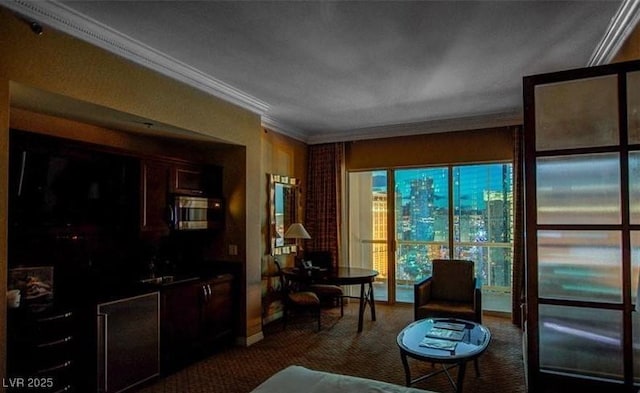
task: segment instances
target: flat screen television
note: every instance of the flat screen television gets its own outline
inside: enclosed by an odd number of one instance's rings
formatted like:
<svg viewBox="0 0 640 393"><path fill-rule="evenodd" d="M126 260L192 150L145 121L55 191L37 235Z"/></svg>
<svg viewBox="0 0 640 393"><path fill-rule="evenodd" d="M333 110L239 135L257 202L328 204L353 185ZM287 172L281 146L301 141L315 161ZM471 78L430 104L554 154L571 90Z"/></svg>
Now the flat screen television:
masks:
<svg viewBox="0 0 640 393"><path fill-rule="evenodd" d="M30 135L12 132L10 142L10 210L10 222L14 229L41 228L90 228L113 229L125 225L132 220L132 215L136 210L132 204L135 200L134 193L137 186L137 166L133 158L79 147L62 141L57 138Z"/></svg>

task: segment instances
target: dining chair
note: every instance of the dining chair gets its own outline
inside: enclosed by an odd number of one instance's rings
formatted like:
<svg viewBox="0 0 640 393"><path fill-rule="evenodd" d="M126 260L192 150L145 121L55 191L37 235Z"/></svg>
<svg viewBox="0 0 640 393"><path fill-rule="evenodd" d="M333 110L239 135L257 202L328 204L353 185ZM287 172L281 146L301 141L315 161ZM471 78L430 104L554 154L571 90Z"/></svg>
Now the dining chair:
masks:
<svg viewBox="0 0 640 393"><path fill-rule="evenodd" d="M307 289L302 287L301 283L290 279L285 276L278 261L274 261L280 281L280 288L282 293L283 307L283 328L286 328L289 316L292 311L311 311L316 318L318 331L321 330L321 304L320 299L316 293Z"/></svg>
<svg viewBox="0 0 640 393"><path fill-rule="evenodd" d="M315 282L309 286L309 290L315 292L321 300L321 302L326 299L335 303L339 304L340 308L341 316L344 316L344 299L345 295L343 289L339 285L325 284ZM326 270L328 275L333 271L333 258L331 252L327 251L315 251L306 253L305 260L311 261L312 265Z"/></svg>

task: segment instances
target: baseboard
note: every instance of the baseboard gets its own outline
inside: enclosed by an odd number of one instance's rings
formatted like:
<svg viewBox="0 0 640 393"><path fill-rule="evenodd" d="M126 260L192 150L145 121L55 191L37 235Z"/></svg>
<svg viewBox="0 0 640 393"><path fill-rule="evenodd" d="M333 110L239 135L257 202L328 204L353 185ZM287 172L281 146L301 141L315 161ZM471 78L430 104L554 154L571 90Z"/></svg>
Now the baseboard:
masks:
<svg viewBox="0 0 640 393"><path fill-rule="evenodd" d="M248 337L236 337L236 345L241 346L247 347L252 345L264 339L264 335L262 331L260 331L260 332Z"/></svg>

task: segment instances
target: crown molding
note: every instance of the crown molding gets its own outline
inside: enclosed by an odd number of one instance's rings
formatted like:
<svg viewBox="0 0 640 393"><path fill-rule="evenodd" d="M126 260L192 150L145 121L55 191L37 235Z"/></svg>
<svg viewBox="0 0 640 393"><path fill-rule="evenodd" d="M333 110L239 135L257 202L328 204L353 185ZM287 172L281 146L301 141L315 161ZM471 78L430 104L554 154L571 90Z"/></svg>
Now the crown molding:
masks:
<svg viewBox="0 0 640 393"><path fill-rule="evenodd" d="M276 132L287 136L305 143L308 143L308 134L301 130L279 121L266 115L261 116L261 122L262 126Z"/></svg>
<svg viewBox="0 0 640 393"><path fill-rule="evenodd" d="M600 65L609 64L622 46L637 24L640 19L640 0L623 0L618 10L612 19L606 31L604 36L595 49L587 65L588 67Z"/></svg>
<svg viewBox="0 0 640 393"><path fill-rule="evenodd" d="M514 111L512 112L498 113L466 117L434 120L410 123L387 125L368 128L363 128L345 132L338 132L318 134L309 137L307 143L312 144L355 141L360 140L427 134L482 129L487 128L523 125L523 115L521 111Z"/></svg>
<svg viewBox="0 0 640 393"><path fill-rule="evenodd" d="M269 109L268 104L246 93L212 77L184 63L177 60L105 25L71 9L56 1L38 1L13 0L5 1L0 4L25 17L31 18L39 22L120 56L135 63L151 69L164 75L239 106L254 113L261 115Z"/></svg>
<svg viewBox="0 0 640 393"><path fill-rule="evenodd" d="M363 140L436 133L483 129L487 128L523 125L523 115L521 111L515 111L458 118L439 119L420 122L405 123L386 125L350 130L343 130L330 132L308 133L288 125L265 115L262 116L262 126L270 130L290 137L310 145L315 144Z"/></svg>

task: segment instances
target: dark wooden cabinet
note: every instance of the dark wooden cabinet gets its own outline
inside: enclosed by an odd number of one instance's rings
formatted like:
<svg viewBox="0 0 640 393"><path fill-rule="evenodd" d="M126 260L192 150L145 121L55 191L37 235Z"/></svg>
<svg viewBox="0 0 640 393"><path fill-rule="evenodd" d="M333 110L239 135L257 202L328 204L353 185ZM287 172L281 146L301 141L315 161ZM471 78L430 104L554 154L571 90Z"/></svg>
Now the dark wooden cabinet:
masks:
<svg viewBox="0 0 640 393"><path fill-rule="evenodd" d="M222 191L221 168L216 166L193 165L159 160L141 160L140 211L140 228L142 232L153 233L164 235L169 233L172 224L171 199L174 195L185 195L209 197L221 197Z"/></svg>
<svg viewBox="0 0 640 393"><path fill-rule="evenodd" d="M161 291L162 295L161 312L161 345L162 373L166 375L188 364L215 349L218 341L225 336L232 334L233 322L233 300L232 288L233 276L229 274L224 274L211 279L197 280L166 286Z"/></svg>
<svg viewBox="0 0 640 393"><path fill-rule="evenodd" d="M153 266L159 273L197 271L196 261L202 261L222 236L222 231L172 231L170 206L175 195L181 194L220 199L219 222L224 222L222 167L194 161L180 151L155 147L148 151L129 151L11 129L10 162L12 168L7 180L10 209L7 214L9 269L22 265L35 266L45 263L55 268L55 304L66 311L28 312L22 308L7 310L7 375L24 378L43 375L55 377L54 386L63 391L96 391L97 361L95 300L137 291L138 280ZM208 350L216 347L215 341L232 331L234 322L230 279L212 278L204 281L200 279L158 287L161 293L161 367L176 366L192 361L201 349ZM37 386L43 391L49 391L43 386Z"/></svg>
<svg viewBox="0 0 640 393"><path fill-rule="evenodd" d="M205 172L203 167L176 165L174 165L171 170L171 187L170 191L177 194L193 195L198 196L204 196L206 192L206 185Z"/></svg>
<svg viewBox="0 0 640 393"><path fill-rule="evenodd" d="M170 226L170 216L168 195L171 166L168 162L145 160L141 162L141 227L141 231L148 232L168 233Z"/></svg>
<svg viewBox="0 0 640 393"><path fill-rule="evenodd" d="M204 292L205 295L202 302L201 311L201 342L208 346L213 344L225 336L231 334L233 326L233 313L232 290L233 276L230 274L224 274L203 282Z"/></svg>
<svg viewBox="0 0 640 393"><path fill-rule="evenodd" d="M221 166L213 165L205 166L204 174L206 185L205 189L210 197L223 197L223 169Z"/></svg>
<svg viewBox="0 0 640 393"><path fill-rule="evenodd" d="M197 280L192 282L165 287L161 291L161 373L168 374L187 364L190 360L198 339L199 329L199 308L201 283Z"/></svg>
<svg viewBox="0 0 640 393"><path fill-rule="evenodd" d="M176 194L197 196L222 197L222 168L211 165L174 164L171 168L170 181L170 186L169 191Z"/></svg>
<svg viewBox="0 0 640 393"><path fill-rule="evenodd" d="M7 372L9 379L13 381L22 380L27 388L27 377L32 386L43 392L68 392L77 390L82 384L78 379L79 356L74 312L67 310L53 310L36 313L22 310L9 310L7 317L8 324L7 339L8 346L7 353Z"/></svg>

